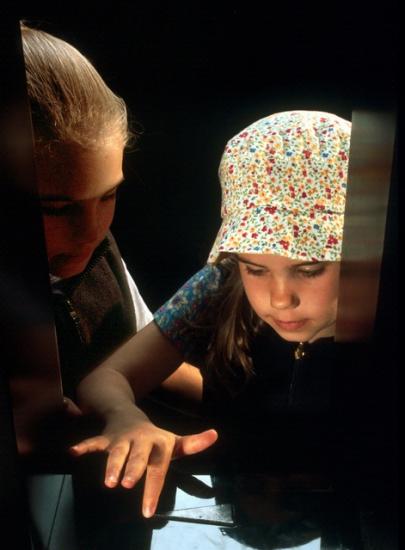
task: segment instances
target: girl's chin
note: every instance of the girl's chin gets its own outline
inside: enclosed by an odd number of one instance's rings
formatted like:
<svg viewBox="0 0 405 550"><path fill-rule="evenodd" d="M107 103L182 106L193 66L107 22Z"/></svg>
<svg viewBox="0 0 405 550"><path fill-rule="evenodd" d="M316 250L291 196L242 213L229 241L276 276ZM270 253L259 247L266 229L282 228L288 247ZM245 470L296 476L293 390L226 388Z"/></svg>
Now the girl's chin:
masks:
<svg viewBox="0 0 405 550"><path fill-rule="evenodd" d="M59 277L64 279L69 278L75 276L79 274L86 268L89 258L70 258L61 255L52 260L49 265L50 271L54 276Z"/></svg>
<svg viewBox="0 0 405 550"><path fill-rule="evenodd" d="M299 323L281 323L273 321L270 323L268 323L279 336L284 340L293 342L298 341L307 341L313 335L313 331L309 330L308 321L304 321Z"/></svg>
<svg viewBox="0 0 405 550"><path fill-rule="evenodd" d="M281 338L290 342L306 342L311 343L321 338L327 337L331 337L335 335L335 324L316 330L312 327L309 327L309 321L307 321L301 326L281 326L276 323L271 323L270 325Z"/></svg>

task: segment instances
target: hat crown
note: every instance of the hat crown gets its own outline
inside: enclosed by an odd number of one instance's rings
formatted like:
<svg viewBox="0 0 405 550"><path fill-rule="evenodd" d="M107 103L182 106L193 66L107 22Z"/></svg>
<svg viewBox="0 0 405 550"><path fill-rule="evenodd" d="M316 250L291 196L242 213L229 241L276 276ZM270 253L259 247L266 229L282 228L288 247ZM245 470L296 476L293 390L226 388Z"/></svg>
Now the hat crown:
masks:
<svg viewBox="0 0 405 550"><path fill-rule="evenodd" d="M289 111L274 114L256 121L228 141L221 160L219 174L222 190L222 204L221 213L223 218L240 210L263 206L291 210L298 209L309 212L320 208L331 212L344 213L351 123L331 113L308 111Z"/></svg>
<svg viewBox="0 0 405 550"><path fill-rule="evenodd" d="M221 252L248 253L270 253L297 259L316 261L339 261L341 256L351 128L351 123L333 114L324 112L295 110L273 114L253 123L228 141L221 159L219 174L222 190L222 224L208 259L209 262L215 262Z"/></svg>

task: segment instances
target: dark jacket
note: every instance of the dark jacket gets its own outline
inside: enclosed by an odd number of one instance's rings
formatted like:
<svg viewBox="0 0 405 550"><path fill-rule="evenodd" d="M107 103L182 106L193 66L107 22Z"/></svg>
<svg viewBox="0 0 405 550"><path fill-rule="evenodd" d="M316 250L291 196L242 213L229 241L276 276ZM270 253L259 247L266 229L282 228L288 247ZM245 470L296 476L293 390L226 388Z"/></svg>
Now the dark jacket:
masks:
<svg viewBox="0 0 405 550"><path fill-rule="evenodd" d="M110 232L95 251L86 268L82 273L69 279L63 280L53 285L55 320L64 394L74 399L75 388L80 380L84 376L136 332L135 312L120 253L113 237Z"/></svg>

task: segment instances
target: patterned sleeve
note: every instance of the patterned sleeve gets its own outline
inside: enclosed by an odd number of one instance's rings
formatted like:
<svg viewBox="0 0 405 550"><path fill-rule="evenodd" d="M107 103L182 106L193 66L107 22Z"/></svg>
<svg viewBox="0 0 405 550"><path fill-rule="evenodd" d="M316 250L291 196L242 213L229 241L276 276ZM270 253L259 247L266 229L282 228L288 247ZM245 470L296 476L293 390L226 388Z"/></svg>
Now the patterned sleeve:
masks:
<svg viewBox="0 0 405 550"><path fill-rule="evenodd" d="M207 348L208 342L201 341L197 331L191 327L189 323L197 321L200 313L206 308L211 296L216 293L223 279L223 273L219 267L211 265L207 265L189 279L176 293L176 294L154 313L154 320L162 332L179 350L186 360L199 364L203 359L204 352Z"/></svg>

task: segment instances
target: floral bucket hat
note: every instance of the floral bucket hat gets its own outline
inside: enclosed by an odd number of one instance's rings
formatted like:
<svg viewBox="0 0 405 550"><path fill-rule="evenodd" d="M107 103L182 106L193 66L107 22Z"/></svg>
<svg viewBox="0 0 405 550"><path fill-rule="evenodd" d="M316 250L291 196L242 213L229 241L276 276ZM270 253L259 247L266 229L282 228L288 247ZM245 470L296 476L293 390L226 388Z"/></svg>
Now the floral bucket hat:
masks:
<svg viewBox="0 0 405 550"><path fill-rule="evenodd" d="M220 163L219 174L222 191L222 224L208 259L209 264L215 262L221 252L250 253L271 253L294 259L317 261L340 261L341 254L351 128L350 122L330 113L309 111L288 111L274 114L255 122L230 140L227 144Z"/></svg>

